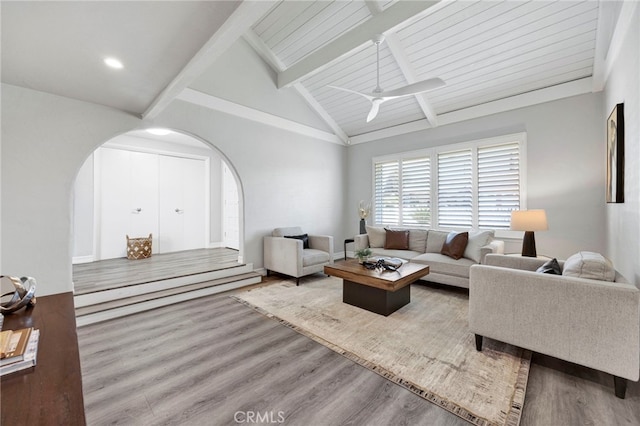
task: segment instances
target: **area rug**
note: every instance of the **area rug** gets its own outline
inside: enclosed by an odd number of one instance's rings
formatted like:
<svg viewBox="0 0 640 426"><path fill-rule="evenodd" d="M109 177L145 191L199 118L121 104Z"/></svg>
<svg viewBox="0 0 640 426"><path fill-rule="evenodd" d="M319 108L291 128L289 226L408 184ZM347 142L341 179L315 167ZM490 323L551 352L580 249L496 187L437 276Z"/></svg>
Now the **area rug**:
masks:
<svg viewBox="0 0 640 426"><path fill-rule="evenodd" d="M523 404L531 356L530 352L486 338L482 352L476 351L474 336L468 329L468 296L465 292L417 284L411 285L411 303L386 317L343 303L342 298L342 280L331 276L314 280L308 280L298 286L289 281L281 281L231 296L237 300L305 335L473 424L480 425L519 425Z"/></svg>

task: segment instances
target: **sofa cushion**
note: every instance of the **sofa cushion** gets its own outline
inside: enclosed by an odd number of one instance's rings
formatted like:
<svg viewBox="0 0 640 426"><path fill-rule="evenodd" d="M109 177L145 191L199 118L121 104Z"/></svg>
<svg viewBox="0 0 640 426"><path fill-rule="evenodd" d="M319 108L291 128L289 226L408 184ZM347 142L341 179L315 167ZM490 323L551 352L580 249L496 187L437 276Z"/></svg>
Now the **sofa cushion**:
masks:
<svg viewBox="0 0 640 426"><path fill-rule="evenodd" d="M481 257L481 248L488 244L492 240L494 236L494 231L490 230L484 230L486 231L481 231L469 233L467 245L464 251L463 257L473 260L477 263L480 263Z"/></svg>
<svg viewBox="0 0 640 426"><path fill-rule="evenodd" d="M397 257L402 259L409 260L423 253L423 252L414 251L410 250L397 250L378 248L372 248L373 256Z"/></svg>
<svg viewBox="0 0 640 426"><path fill-rule="evenodd" d="M562 275L562 270L556 258L554 258L546 262L538 268L537 267L536 272L543 273L558 275Z"/></svg>
<svg viewBox="0 0 640 426"><path fill-rule="evenodd" d="M385 228L385 239L384 248L388 249L409 250L409 230L393 230Z"/></svg>
<svg viewBox="0 0 640 426"><path fill-rule="evenodd" d="M442 248L441 253L446 255L456 260L462 258L466 247L468 242L469 232L459 232L451 231L448 235L444 244Z"/></svg>
<svg viewBox="0 0 640 426"><path fill-rule="evenodd" d="M449 232L445 231L429 230L428 233L425 252L432 253L440 253Z"/></svg>
<svg viewBox="0 0 640 426"><path fill-rule="evenodd" d="M611 261L598 253L583 251L570 256L565 262L562 275L583 278L607 281L614 281L616 273Z"/></svg>
<svg viewBox="0 0 640 426"><path fill-rule="evenodd" d="M369 240L369 244L371 248L380 248L384 247L385 243L386 236L386 232L385 228L381 227L375 227L366 225L366 230Z"/></svg>
<svg viewBox="0 0 640 426"><path fill-rule="evenodd" d="M304 234L300 235L285 235L284 238L298 239L303 241L303 249L308 249L309 247L309 241L308 234Z"/></svg>
<svg viewBox="0 0 640 426"><path fill-rule="evenodd" d="M436 273L455 276L464 278L468 278L471 265L477 264L474 261L466 258L462 258L455 260L450 257L449 256L437 253L424 253L411 259L411 263L417 263L427 265L430 267L430 273ZM427 275L422 279L429 280L429 276Z"/></svg>
<svg viewBox="0 0 640 426"><path fill-rule="evenodd" d="M323 263L329 262L330 258L329 253L321 250L311 249L304 249L302 256L303 267L315 265Z"/></svg>
<svg viewBox="0 0 640 426"><path fill-rule="evenodd" d="M283 227L281 228L275 228L272 232L272 236L277 237L289 236L294 235L300 235L304 233L300 227Z"/></svg>

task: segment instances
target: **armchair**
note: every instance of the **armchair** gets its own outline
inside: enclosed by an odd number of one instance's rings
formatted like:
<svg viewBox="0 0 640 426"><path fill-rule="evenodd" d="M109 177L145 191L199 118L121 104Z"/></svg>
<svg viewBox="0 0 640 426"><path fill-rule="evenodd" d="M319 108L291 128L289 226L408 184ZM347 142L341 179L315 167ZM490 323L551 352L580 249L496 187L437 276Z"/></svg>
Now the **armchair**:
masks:
<svg viewBox="0 0 640 426"><path fill-rule="evenodd" d="M267 271L267 276L273 271L291 276L296 278L296 285L299 285L299 278L317 272L322 272L326 264L333 264L334 260L333 236L308 235L308 248L304 247L302 236L305 235L300 227L275 228L271 236L264 237L264 266Z"/></svg>

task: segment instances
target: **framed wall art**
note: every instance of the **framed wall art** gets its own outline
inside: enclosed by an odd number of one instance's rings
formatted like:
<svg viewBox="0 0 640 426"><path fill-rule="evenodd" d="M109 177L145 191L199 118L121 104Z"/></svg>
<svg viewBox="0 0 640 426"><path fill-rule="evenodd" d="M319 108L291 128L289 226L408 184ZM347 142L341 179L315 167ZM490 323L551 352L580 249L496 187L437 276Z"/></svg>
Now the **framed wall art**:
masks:
<svg viewBox="0 0 640 426"><path fill-rule="evenodd" d="M607 120L607 159L606 182L606 203L624 203L624 103L616 104Z"/></svg>

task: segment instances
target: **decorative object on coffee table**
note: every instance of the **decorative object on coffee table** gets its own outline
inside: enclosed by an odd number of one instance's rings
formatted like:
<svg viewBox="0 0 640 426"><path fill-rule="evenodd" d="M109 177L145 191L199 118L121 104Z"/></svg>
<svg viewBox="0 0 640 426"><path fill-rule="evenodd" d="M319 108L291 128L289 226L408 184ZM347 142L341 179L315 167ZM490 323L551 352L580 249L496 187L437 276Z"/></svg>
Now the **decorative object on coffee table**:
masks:
<svg viewBox="0 0 640 426"><path fill-rule="evenodd" d="M607 160L606 191L606 203L624 203L624 104L621 103L616 105L607 120Z"/></svg>
<svg viewBox="0 0 640 426"><path fill-rule="evenodd" d="M522 248L522 256L532 257L536 257L537 255L535 243L534 231L540 231L548 229L546 214L544 210L517 210L511 212L511 229L518 231L525 231Z"/></svg>
<svg viewBox="0 0 640 426"><path fill-rule="evenodd" d="M372 250L369 248L363 248L365 249L360 249L355 252L355 255L358 260L361 264L369 258L372 254Z"/></svg>

